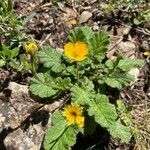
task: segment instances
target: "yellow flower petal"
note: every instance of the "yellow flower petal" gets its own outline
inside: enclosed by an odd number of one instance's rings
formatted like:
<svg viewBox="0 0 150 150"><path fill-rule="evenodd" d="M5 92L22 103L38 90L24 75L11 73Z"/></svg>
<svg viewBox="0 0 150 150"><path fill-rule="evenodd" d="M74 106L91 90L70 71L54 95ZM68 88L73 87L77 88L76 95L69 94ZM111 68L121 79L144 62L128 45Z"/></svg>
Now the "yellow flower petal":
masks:
<svg viewBox="0 0 150 150"><path fill-rule="evenodd" d="M77 118L76 116L76 122L77 124L81 129L84 125L84 117L82 116L78 116Z"/></svg>
<svg viewBox="0 0 150 150"><path fill-rule="evenodd" d="M72 105L68 105L64 108L64 112L63 110L62 114L66 119L68 123L68 125L72 124L76 124L80 127L82 128L84 125L84 117L82 115L82 111L83 113L82 107L78 106L80 105L76 105L70 104Z"/></svg>
<svg viewBox="0 0 150 150"><path fill-rule="evenodd" d="M25 44L25 49L26 53L27 53L31 55L33 55L38 51L38 47L36 43L34 42L32 42L28 44Z"/></svg>
<svg viewBox="0 0 150 150"><path fill-rule="evenodd" d="M145 56L150 56L150 51L147 51L143 53Z"/></svg>
<svg viewBox="0 0 150 150"><path fill-rule="evenodd" d="M78 41L78 42L75 43L75 49L76 55L75 56L75 60L80 61L84 60L85 59L87 54L88 54L88 46L83 42Z"/></svg>
<svg viewBox="0 0 150 150"><path fill-rule="evenodd" d="M68 43L64 46L64 52L67 57L71 59L74 59L74 44L70 42Z"/></svg>
<svg viewBox="0 0 150 150"><path fill-rule="evenodd" d="M79 61L81 61L85 59L88 53L88 47L86 43L79 41L75 43L76 44L70 42L65 45L64 50L66 52L64 52L67 57L74 60Z"/></svg>

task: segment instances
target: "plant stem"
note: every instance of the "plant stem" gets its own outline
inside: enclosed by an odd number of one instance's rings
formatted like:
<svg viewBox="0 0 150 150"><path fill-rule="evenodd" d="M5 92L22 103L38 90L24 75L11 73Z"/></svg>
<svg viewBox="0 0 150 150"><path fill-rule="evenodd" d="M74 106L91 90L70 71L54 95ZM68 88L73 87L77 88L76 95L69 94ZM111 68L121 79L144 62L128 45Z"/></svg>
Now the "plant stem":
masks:
<svg viewBox="0 0 150 150"><path fill-rule="evenodd" d="M79 82L79 65L77 61L76 63L76 73L77 85Z"/></svg>
<svg viewBox="0 0 150 150"><path fill-rule="evenodd" d="M31 55L31 62L32 72L34 76L36 73L34 61L34 56Z"/></svg>

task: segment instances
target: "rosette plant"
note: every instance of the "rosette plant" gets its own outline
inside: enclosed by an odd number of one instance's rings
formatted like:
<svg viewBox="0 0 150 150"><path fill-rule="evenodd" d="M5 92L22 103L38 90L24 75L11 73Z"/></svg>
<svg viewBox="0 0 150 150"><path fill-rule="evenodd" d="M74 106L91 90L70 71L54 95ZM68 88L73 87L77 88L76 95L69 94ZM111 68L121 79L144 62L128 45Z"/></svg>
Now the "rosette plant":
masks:
<svg viewBox="0 0 150 150"><path fill-rule="evenodd" d="M134 80L133 76L128 73L132 68L142 66L143 60L124 58L121 56L116 57L113 59L107 59L106 55L108 50L109 42L109 35L104 31L93 32L90 27L79 27L72 30L68 36L66 44L64 44L64 52L59 52L52 48L48 47L43 47L38 53L39 60L43 65L42 71L38 73L31 79L30 90L33 94L42 98L46 98L51 101L60 99L60 97L65 97L67 94L67 99L64 99L64 105L52 114L52 126L47 130L44 141L44 146L45 150L67 150L76 143L76 138L79 132L83 134L92 134L96 130L96 126L100 126L108 130L108 131L112 137L121 139L124 142L129 142L132 135L129 126L119 117L118 106L111 102L105 92L106 87L121 89L126 86L127 86Z"/></svg>

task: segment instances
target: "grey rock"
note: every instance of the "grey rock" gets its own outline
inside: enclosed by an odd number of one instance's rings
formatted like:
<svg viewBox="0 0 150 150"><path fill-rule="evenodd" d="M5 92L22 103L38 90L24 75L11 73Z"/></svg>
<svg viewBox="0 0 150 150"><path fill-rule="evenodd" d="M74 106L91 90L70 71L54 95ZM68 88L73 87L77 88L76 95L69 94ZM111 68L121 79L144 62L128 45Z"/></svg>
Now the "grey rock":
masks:
<svg viewBox="0 0 150 150"><path fill-rule="evenodd" d="M88 11L83 11L81 14L80 19L79 17L79 22L80 24L83 23L87 22L92 16L92 13Z"/></svg>
<svg viewBox="0 0 150 150"><path fill-rule="evenodd" d="M7 91L9 91L10 95L7 102L0 98L0 139L1 137L0 149L17 150L39 150L41 146L41 144L43 140L44 133L47 127L47 122L49 122L50 115L51 114L46 111L42 109L37 110L39 111L34 111L36 110L42 106L43 105L36 102L31 99L28 93L28 86L18 84L14 82L10 82Z"/></svg>

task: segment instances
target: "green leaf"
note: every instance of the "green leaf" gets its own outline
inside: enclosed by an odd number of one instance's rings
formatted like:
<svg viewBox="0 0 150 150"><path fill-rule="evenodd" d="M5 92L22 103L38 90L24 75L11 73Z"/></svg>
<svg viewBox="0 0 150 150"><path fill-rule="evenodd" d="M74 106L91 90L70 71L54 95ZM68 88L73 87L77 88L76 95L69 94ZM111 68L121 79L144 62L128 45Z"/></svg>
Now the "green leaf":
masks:
<svg viewBox="0 0 150 150"><path fill-rule="evenodd" d="M3 45L2 48L2 52L3 56L7 57L6 56L9 58L11 58L11 52L9 48L9 46Z"/></svg>
<svg viewBox="0 0 150 150"><path fill-rule="evenodd" d="M114 88L116 88L120 89L124 87L125 86L129 85L132 80L133 82L133 76L129 75L127 72L133 68L141 66L143 64L143 60L136 59L124 58L123 58L120 56L116 58L110 60L110 59L106 61L105 66L106 66L104 78L100 78L102 79L99 81L100 84L101 80L103 81L110 86Z"/></svg>
<svg viewBox="0 0 150 150"><path fill-rule="evenodd" d="M117 100L118 111L119 110L121 112L125 112L126 108L124 103L120 100Z"/></svg>
<svg viewBox="0 0 150 150"><path fill-rule="evenodd" d="M126 126L122 124L121 123L119 120L117 121L109 127L109 131L111 135L115 138L118 138L122 140L122 142L124 142L128 143L130 140L132 136L129 128Z"/></svg>
<svg viewBox="0 0 150 150"><path fill-rule="evenodd" d="M61 64L61 59L62 53L58 52L55 50L51 48L47 47L43 48L40 52L39 50L38 55L39 57L41 62L43 63L44 67L50 68L53 70L51 71L57 72L61 72L64 68L63 64Z"/></svg>
<svg viewBox="0 0 150 150"><path fill-rule="evenodd" d="M90 27L84 26L85 27L80 27L80 29L81 29L84 36L84 38L85 42L89 44L91 39L93 38L94 34L94 33Z"/></svg>
<svg viewBox="0 0 150 150"><path fill-rule="evenodd" d="M109 85L111 87L120 89L124 87L125 86L129 85L132 80L133 82L134 77L133 79L133 76L132 76L127 73L123 72L113 72L115 73L111 74L104 79L105 83Z"/></svg>
<svg viewBox="0 0 150 150"><path fill-rule="evenodd" d="M73 86L71 89L72 100L75 104L76 103L83 105L90 105L91 102L93 98L95 92L94 91L94 86L92 82L93 81L91 81L86 78L82 81L81 86L80 88L78 85Z"/></svg>
<svg viewBox="0 0 150 150"><path fill-rule="evenodd" d="M19 53L19 49L17 48L15 48L11 50L11 58L13 58L17 57Z"/></svg>
<svg viewBox="0 0 150 150"><path fill-rule="evenodd" d="M71 88L72 101L73 103L77 103L81 105L89 105L89 104L91 100L91 94L87 91L82 88L80 88L80 87L76 85Z"/></svg>
<svg viewBox="0 0 150 150"><path fill-rule="evenodd" d="M82 27L77 27L72 30L68 36L69 41L73 42L74 43L78 41L83 41L87 43L89 43L90 40L93 36L93 32L90 27L84 26Z"/></svg>
<svg viewBox="0 0 150 150"><path fill-rule="evenodd" d="M74 125L67 126L67 124L63 117L60 113L61 112L56 112L58 113L53 114L55 118L53 122L53 118L52 121L52 125L53 123L52 127L50 127L46 133L44 141L44 149L47 150L65 150L70 149L68 148L74 145L76 141L76 136L78 132L79 131L77 126L72 126Z"/></svg>
<svg viewBox="0 0 150 150"><path fill-rule="evenodd" d="M118 65L118 67L124 71L128 71L133 68L139 67L144 64L144 61L143 60L135 59L125 58L121 60L120 61Z"/></svg>
<svg viewBox="0 0 150 150"><path fill-rule="evenodd" d="M112 59L108 59L105 63L106 68L108 68L110 72L111 74L113 70L114 71L115 68L117 68L120 61L120 60L124 59L120 56L116 57Z"/></svg>
<svg viewBox="0 0 150 150"><path fill-rule="evenodd" d="M34 77L31 80L30 87L29 87L31 92L35 95L36 95L43 98L48 97L55 96L53 95L57 94L58 90L56 89L56 85L53 78L47 74L40 73L38 74Z"/></svg>
<svg viewBox="0 0 150 150"><path fill-rule="evenodd" d="M96 57L99 61L105 58L109 43L109 37L107 33L108 32L102 31L94 33L94 35L92 39L90 41L90 52L91 58L95 59Z"/></svg>
<svg viewBox="0 0 150 150"><path fill-rule="evenodd" d="M23 68L20 63L16 60L15 59L11 59L11 61L9 63L10 66L18 71L21 71Z"/></svg>
<svg viewBox="0 0 150 150"><path fill-rule="evenodd" d="M24 64L26 64L28 61L27 55L23 54L22 56L21 54L21 62Z"/></svg>
<svg viewBox="0 0 150 150"><path fill-rule="evenodd" d="M0 59L0 67L3 67L6 63L7 62L2 59Z"/></svg>
<svg viewBox="0 0 150 150"><path fill-rule="evenodd" d="M75 66L73 65L69 66L67 66L66 70L68 75L71 75L76 76L76 73Z"/></svg>
<svg viewBox="0 0 150 150"><path fill-rule="evenodd" d="M131 125L132 121L132 114L131 116L132 107L130 107L130 106L126 108L124 103L120 100L117 100L117 108L120 119L126 124L124 125Z"/></svg>
<svg viewBox="0 0 150 150"><path fill-rule="evenodd" d="M98 93L95 97L95 102L94 100L91 104L90 102L90 106L88 110L88 114L91 116L94 116L96 122L102 126L102 127L106 127L107 128L112 125L115 121L117 117L117 112L116 114L115 106L109 103L108 100L107 96L99 94Z"/></svg>
<svg viewBox="0 0 150 150"><path fill-rule="evenodd" d="M56 83L58 88L58 90L65 91L70 89L73 85L71 82L71 79L69 78L65 78L63 79L60 77L56 79Z"/></svg>

